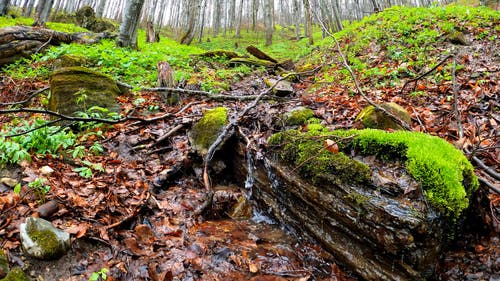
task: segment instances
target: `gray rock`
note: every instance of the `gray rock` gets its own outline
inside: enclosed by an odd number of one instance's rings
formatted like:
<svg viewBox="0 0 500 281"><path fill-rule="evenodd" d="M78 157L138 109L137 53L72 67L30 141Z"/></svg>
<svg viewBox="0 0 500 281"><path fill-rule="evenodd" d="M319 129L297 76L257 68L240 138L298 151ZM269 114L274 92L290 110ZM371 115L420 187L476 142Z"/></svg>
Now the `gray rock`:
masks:
<svg viewBox="0 0 500 281"><path fill-rule="evenodd" d="M61 257L70 249L70 235L67 233L53 226L50 222L40 218L28 217L25 223L20 224L20 232L22 247L26 254L34 258L46 260L53 260Z"/></svg>

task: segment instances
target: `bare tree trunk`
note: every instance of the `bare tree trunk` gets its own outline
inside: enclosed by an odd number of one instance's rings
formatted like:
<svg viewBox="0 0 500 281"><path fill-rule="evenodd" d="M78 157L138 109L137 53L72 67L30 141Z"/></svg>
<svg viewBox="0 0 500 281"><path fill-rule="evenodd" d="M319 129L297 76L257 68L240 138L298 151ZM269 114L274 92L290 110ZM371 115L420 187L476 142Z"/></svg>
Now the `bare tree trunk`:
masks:
<svg viewBox="0 0 500 281"><path fill-rule="evenodd" d="M187 16L188 20L187 25L182 36L179 43L189 45L192 41L194 37L195 33L195 30L196 20L199 14L200 8L200 0L188 0L188 4L186 8L188 13Z"/></svg>
<svg viewBox="0 0 500 281"><path fill-rule="evenodd" d="M34 5L35 0L27 0L25 4L23 14L23 16L28 17L30 17L32 13Z"/></svg>
<svg viewBox="0 0 500 281"><path fill-rule="evenodd" d="M256 32L257 19L259 4L259 0L252 0L252 31Z"/></svg>
<svg viewBox="0 0 500 281"><path fill-rule="evenodd" d="M239 38L243 37L241 35L242 15L243 17L243 0L241 0L239 1L238 14L237 18L236 27L235 38Z"/></svg>
<svg viewBox="0 0 500 281"><path fill-rule="evenodd" d="M145 0L128 0L126 5L122 23L121 22L117 44L120 47L129 47L134 49L138 49L137 36L137 30L140 18L141 11Z"/></svg>
<svg viewBox="0 0 500 281"><path fill-rule="evenodd" d="M375 13L378 13L380 11L380 7L377 2L376 0L371 0L373 7Z"/></svg>
<svg viewBox="0 0 500 281"><path fill-rule="evenodd" d="M221 22L221 13L222 15L221 6L221 1L223 0L215 0L215 10L213 22L213 36L216 37L219 35Z"/></svg>
<svg viewBox="0 0 500 281"><path fill-rule="evenodd" d="M300 38L300 25L301 17L300 8L300 4L299 0L293 0L293 12L295 20L295 28L296 40L299 40Z"/></svg>
<svg viewBox="0 0 500 281"><path fill-rule="evenodd" d="M200 14L201 12L201 22L200 27L199 40L198 40L200 44L202 41L204 31L205 19L205 18L207 3L208 2L207 0L203 0L203 9L202 7Z"/></svg>
<svg viewBox="0 0 500 281"><path fill-rule="evenodd" d="M266 41L265 45L268 46L272 44L273 28L274 30L273 24L273 20L272 9L273 1L271 0L264 0L264 14L265 34Z"/></svg>
<svg viewBox="0 0 500 281"><path fill-rule="evenodd" d="M99 4L97 8L96 15L98 18L102 18L103 16L106 4L106 0L100 0L99 3Z"/></svg>
<svg viewBox="0 0 500 281"><path fill-rule="evenodd" d="M50 13L54 0L40 0L37 7L36 11L35 20L33 26L45 26L45 24L49 17Z"/></svg>
<svg viewBox="0 0 500 281"><path fill-rule="evenodd" d="M311 9L309 0L303 0L303 2L305 10L305 18L306 22L305 29L306 37L310 38L309 39L309 44L312 45L314 44L312 28L312 22Z"/></svg>
<svg viewBox="0 0 500 281"><path fill-rule="evenodd" d="M9 7L9 0L0 0L0 16L4 16L7 15Z"/></svg>

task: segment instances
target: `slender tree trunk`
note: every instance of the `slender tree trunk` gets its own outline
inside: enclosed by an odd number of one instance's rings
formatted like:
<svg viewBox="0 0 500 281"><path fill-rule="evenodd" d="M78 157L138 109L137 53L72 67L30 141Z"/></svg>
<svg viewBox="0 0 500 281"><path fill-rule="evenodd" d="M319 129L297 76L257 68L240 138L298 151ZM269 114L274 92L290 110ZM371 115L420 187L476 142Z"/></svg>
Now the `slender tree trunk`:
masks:
<svg viewBox="0 0 500 281"><path fill-rule="evenodd" d="M34 5L35 0L27 0L24 7L23 16L28 17L30 17L32 13Z"/></svg>
<svg viewBox="0 0 500 281"><path fill-rule="evenodd" d="M96 17L101 18L103 17L105 8L106 6L106 0L100 0L98 6L97 5Z"/></svg>
<svg viewBox="0 0 500 281"><path fill-rule="evenodd" d="M201 14L201 20L199 36L199 43L203 42L202 41L204 31L205 19L206 9L208 0L203 0L203 6L200 12Z"/></svg>
<svg viewBox="0 0 500 281"><path fill-rule="evenodd" d="M300 8L300 4L299 0L293 0L293 12L295 20L295 28L296 40L299 40L300 38L301 33L300 32L300 25L301 17Z"/></svg>
<svg viewBox="0 0 500 281"><path fill-rule="evenodd" d="M270 46L272 43L273 30L274 28L273 26L272 9L271 5L273 5L273 1L271 0L264 0L264 14L265 34L266 41L265 44L266 46Z"/></svg>
<svg viewBox="0 0 500 281"><path fill-rule="evenodd" d="M145 0L128 0L126 5L122 23L121 22L117 44L120 47L129 47L134 49L138 49L137 36L137 30L139 23L141 11Z"/></svg>
<svg viewBox="0 0 500 281"><path fill-rule="evenodd" d="M54 0L40 0L37 7L36 12L35 18L35 22L32 26L45 26L45 24L49 17L50 13Z"/></svg>
<svg viewBox="0 0 500 281"><path fill-rule="evenodd" d="M0 0L0 16L4 16L7 15L9 7L9 0Z"/></svg>
<svg viewBox="0 0 500 281"><path fill-rule="evenodd" d="M309 44L312 45L314 44L312 28L312 22L311 9L309 0L303 0L303 2L305 10L305 18L306 22L305 29L306 37L310 38L309 39Z"/></svg>
<svg viewBox="0 0 500 281"><path fill-rule="evenodd" d="M243 13L243 0L240 0L239 3L238 10L238 14L237 18L236 27L235 38L241 38L241 29Z"/></svg>
<svg viewBox="0 0 500 281"><path fill-rule="evenodd" d="M259 0L252 0L252 31L256 31L257 22L257 18L259 5Z"/></svg>
<svg viewBox="0 0 500 281"><path fill-rule="evenodd" d="M186 8L188 9L187 12L188 12L187 17L188 21L186 27L182 36L179 43L183 44L190 45L194 37L195 33L196 20L199 14L200 8L200 0L189 0Z"/></svg>
<svg viewBox="0 0 500 281"><path fill-rule="evenodd" d="M223 0L215 0L215 11L213 21L213 36L216 37L219 35L220 30L222 10L221 7L221 1Z"/></svg>
<svg viewBox="0 0 500 281"><path fill-rule="evenodd" d="M371 0L373 7L375 13L378 13L380 11L380 7L378 3L377 4L377 0Z"/></svg>

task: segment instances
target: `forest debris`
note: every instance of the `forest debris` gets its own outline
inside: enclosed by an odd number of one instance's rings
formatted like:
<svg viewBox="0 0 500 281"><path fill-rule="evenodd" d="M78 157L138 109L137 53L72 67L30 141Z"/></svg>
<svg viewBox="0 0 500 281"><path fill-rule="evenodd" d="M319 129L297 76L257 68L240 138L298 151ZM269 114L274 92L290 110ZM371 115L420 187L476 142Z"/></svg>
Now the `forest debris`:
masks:
<svg viewBox="0 0 500 281"><path fill-rule="evenodd" d="M197 55L197 56L202 57L211 58L224 57L228 59L239 58L243 57L241 56L235 52L231 51L223 50L215 50L213 51L208 51Z"/></svg>
<svg viewBox="0 0 500 281"><path fill-rule="evenodd" d="M230 65L234 65L240 63L240 64L244 64L256 66L262 66L267 68L274 69L275 68L277 64L266 60L263 60L255 58L234 58L229 61Z"/></svg>
<svg viewBox="0 0 500 281"><path fill-rule="evenodd" d="M278 64L278 61L265 53L254 46L251 45L247 47L246 50L255 57L261 60L263 60L271 62L275 64Z"/></svg>
<svg viewBox="0 0 500 281"><path fill-rule="evenodd" d="M113 38L116 36L107 32L99 33L84 32L76 33L65 33L43 28L33 28L25 26L10 26L12 27L0 28L0 65L12 63L23 56L27 58L34 54L52 45L58 45L65 43L93 44L105 39Z"/></svg>

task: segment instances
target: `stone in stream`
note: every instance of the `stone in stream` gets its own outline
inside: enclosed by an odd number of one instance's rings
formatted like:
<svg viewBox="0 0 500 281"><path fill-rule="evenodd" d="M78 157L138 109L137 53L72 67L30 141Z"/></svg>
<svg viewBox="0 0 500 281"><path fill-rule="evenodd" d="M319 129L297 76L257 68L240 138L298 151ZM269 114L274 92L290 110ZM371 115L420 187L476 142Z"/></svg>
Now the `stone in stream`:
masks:
<svg viewBox="0 0 500 281"><path fill-rule="evenodd" d="M333 254L339 262L366 280L422 280L432 278L441 251L457 227L472 195L479 185L472 166L461 152L442 139L421 133L400 131L391 133L371 129L330 132L324 128L305 132L290 130L273 135L269 141L270 155L254 161L252 197L277 220L320 242L324 248ZM235 177L244 183L249 171L247 164L245 145L233 146ZM337 143L340 152L331 151L323 144L327 140Z"/></svg>
<svg viewBox="0 0 500 281"><path fill-rule="evenodd" d="M25 223L20 224L20 234L22 247L26 254L31 257L44 260L51 260L58 259L64 255L70 248L70 235L67 233L53 226L50 222L40 218L28 217Z"/></svg>

